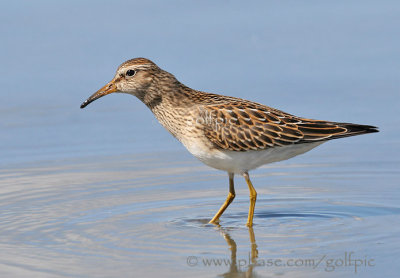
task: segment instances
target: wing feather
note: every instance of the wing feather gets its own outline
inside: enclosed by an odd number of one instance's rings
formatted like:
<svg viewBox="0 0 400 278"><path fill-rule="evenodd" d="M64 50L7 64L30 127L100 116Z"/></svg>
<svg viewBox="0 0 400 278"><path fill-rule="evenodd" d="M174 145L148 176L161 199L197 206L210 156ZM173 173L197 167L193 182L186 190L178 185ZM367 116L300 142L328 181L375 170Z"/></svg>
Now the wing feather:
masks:
<svg viewBox="0 0 400 278"><path fill-rule="evenodd" d="M248 102L243 103L230 101L229 104L206 105L202 107L203 113L207 115L210 119L209 123L204 126L204 133L211 142L220 149L237 151L258 150L281 146L303 143L321 141L353 135L349 134L350 130L355 130L361 133L359 128L354 127L360 125L345 124L326 121L321 121L297 117L278 110L260 104Z"/></svg>

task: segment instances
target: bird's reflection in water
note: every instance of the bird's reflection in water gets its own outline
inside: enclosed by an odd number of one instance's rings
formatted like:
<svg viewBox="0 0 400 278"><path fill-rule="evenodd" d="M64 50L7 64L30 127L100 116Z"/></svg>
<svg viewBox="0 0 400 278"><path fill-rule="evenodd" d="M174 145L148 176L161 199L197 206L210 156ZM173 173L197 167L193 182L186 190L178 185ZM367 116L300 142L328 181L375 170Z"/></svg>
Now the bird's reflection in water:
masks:
<svg viewBox="0 0 400 278"><path fill-rule="evenodd" d="M229 271L218 276L220 277L235 278L241 277L254 278L261 277L255 273L254 269L257 264L258 255L258 251L253 228L249 227L249 231L250 247L249 256L248 260L244 259L237 259L237 245L233 238L232 238L227 230L222 227L218 225L218 230L222 234L228 245L231 252L231 261Z"/></svg>

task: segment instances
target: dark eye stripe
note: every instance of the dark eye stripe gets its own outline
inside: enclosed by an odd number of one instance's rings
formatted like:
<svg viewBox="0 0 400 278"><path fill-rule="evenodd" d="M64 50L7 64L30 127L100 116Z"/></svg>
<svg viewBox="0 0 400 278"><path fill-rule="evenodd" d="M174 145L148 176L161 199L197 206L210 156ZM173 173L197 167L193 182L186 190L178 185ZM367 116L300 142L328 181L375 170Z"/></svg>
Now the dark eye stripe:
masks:
<svg viewBox="0 0 400 278"><path fill-rule="evenodd" d="M131 69L127 71L126 74L127 76L131 76L135 75L136 72L134 72L136 71Z"/></svg>

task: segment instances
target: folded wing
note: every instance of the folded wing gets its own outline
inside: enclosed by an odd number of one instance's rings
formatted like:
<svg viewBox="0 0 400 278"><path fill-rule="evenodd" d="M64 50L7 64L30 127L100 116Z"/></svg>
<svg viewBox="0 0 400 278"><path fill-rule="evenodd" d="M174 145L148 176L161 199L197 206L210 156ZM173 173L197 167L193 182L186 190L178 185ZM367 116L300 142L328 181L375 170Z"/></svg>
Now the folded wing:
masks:
<svg viewBox="0 0 400 278"><path fill-rule="evenodd" d="M372 126L314 120L297 117L275 109L255 103L230 102L229 104L224 104L203 106L201 114L204 119L204 132L207 138L216 146L221 149L237 151L258 150L295 144L322 141L373 132L378 132L377 128Z"/></svg>

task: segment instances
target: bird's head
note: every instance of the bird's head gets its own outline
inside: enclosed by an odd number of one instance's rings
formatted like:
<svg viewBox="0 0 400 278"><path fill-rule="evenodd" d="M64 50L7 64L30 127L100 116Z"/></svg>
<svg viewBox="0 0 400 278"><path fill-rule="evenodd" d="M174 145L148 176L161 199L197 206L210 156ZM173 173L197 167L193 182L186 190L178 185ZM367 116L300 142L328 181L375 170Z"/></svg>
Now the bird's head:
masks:
<svg viewBox="0 0 400 278"><path fill-rule="evenodd" d="M83 102L80 108L84 108L85 107L92 102L106 95L110 94L114 92L126 93L134 95L143 100L147 90L153 82L154 78L161 70L156 64L149 60L144 58L135 58L125 62L119 66L113 79L103 87Z"/></svg>

